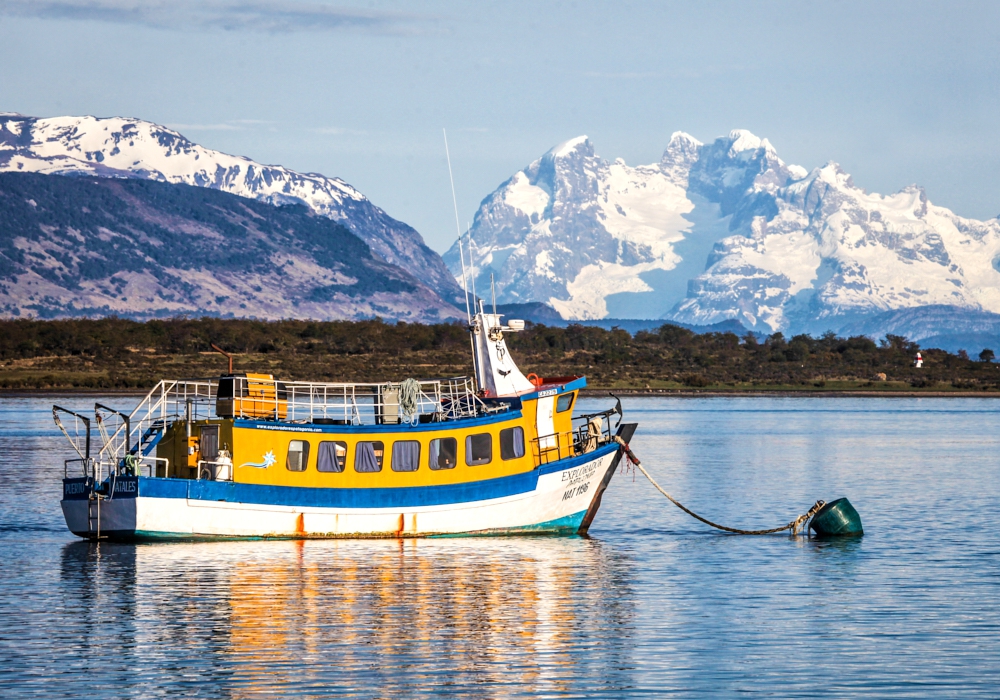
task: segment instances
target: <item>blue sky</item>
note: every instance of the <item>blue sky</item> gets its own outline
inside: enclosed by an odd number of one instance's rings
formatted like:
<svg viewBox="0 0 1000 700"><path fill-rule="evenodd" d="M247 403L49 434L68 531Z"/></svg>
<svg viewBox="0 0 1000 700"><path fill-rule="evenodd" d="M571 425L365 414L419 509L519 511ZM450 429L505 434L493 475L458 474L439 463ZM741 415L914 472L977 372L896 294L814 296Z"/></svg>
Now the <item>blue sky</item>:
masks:
<svg viewBox="0 0 1000 700"><path fill-rule="evenodd" d="M169 125L207 147L346 179L392 215L414 226L441 252L456 236L441 129L448 127L462 225L495 187L560 141L587 133L601 156L634 164L658 161L672 131L685 130L705 142L740 127L769 139L785 161L813 167L835 159L866 189L886 193L915 182L925 187L931 200L967 217L988 218L1000 213L1000 5L992 2L523 2L370 2L182 0L0 0L0 110L42 116L73 114L137 117Z"/></svg>

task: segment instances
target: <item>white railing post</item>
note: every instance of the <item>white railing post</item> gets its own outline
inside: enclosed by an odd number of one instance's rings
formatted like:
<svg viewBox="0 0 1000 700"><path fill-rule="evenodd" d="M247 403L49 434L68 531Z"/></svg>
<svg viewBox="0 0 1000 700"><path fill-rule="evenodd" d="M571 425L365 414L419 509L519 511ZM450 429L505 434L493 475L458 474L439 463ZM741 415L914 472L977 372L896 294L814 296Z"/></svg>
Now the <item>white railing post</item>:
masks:
<svg viewBox="0 0 1000 700"><path fill-rule="evenodd" d="M111 470L125 458L134 440L141 455L146 435L157 423L159 431L166 431L169 421L179 419L190 400L192 419L199 420L213 416L213 402L216 383L211 380L162 380L145 396L128 416L128 431L124 419L110 435L103 420L98 425L103 442L92 464L96 481L103 478L105 465ZM385 410L382 383L280 382L273 380L274 395L272 403L255 396L253 401L233 401L238 407L235 417L280 418L284 407L284 420L293 420L340 417L348 424L359 424L364 421L359 398L365 398L364 405L371 407L376 415ZM420 381L417 414L445 412L452 419L472 417L486 410L492 412L503 408L489 407L473 392L474 387L469 378L455 378ZM239 399L249 387L246 379L234 378L234 399ZM279 394L279 383L284 385L284 399Z"/></svg>

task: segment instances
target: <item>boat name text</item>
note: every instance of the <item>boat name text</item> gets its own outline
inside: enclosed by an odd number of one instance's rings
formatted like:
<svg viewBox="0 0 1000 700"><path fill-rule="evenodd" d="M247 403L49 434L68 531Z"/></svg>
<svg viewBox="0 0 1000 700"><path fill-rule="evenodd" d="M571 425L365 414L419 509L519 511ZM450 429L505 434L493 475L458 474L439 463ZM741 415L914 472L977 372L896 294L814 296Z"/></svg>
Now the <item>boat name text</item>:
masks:
<svg viewBox="0 0 1000 700"><path fill-rule="evenodd" d="M597 463L592 463L575 469L573 469L562 472L562 481L572 484L585 479L589 479L597 470Z"/></svg>
<svg viewBox="0 0 1000 700"><path fill-rule="evenodd" d="M137 480L127 480L125 481L117 481L113 483L113 494L124 493L136 493L138 484Z"/></svg>
<svg viewBox="0 0 1000 700"><path fill-rule="evenodd" d="M88 490L87 484L83 482L72 482L64 484L64 494L68 496L71 495L76 495L86 493Z"/></svg>

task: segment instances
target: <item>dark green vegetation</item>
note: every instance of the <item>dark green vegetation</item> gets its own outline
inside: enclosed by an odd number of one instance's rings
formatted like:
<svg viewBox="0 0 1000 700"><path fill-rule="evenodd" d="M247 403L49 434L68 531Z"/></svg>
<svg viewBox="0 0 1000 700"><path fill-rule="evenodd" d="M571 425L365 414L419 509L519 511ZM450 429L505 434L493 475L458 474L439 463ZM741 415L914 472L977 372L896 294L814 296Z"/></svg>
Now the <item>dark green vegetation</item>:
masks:
<svg viewBox="0 0 1000 700"><path fill-rule="evenodd" d="M225 371L226 359L210 350L213 342L236 355L236 370L269 372L288 380L378 381L472 373L468 335L461 324L388 324L378 320L356 322L264 321L219 319L131 321L111 318L102 320L0 321L0 388L136 388L152 386L159 378L210 377ZM778 333L761 342L749 334L741 338L732 333L700 334L666 324L655 332L638 332L634 337L623 331L573 325L563 329L538 325L506 337L521 368L547 377L586 373L592 387L645 389L736 390L759 389L818 390L854 389L888 391L1000 391L1000 365L934 349L923 349L924 368L912 367L918 345L891 334L878 344L867 337L841 338L829 333L817 339L802 335L787 340Z"/></svg>

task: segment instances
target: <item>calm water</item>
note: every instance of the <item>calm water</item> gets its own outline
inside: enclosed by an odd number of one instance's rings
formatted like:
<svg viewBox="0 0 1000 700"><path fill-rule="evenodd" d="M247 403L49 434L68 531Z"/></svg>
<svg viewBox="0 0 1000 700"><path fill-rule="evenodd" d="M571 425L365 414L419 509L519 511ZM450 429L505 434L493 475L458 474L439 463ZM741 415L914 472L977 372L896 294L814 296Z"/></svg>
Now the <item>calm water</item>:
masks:
<svg viewBox="0 0 1000 700"><path fill-rule="evenodd" d="M414 541L253 542L98 546L77 541L66 532L59 507L61 460L71 456L51 421L49 399L0 398L0 543L5 555L0 575L0 696L21 698L274 697L409 697L446 694L473 697L737 696L746 694L783 697L999 697L1000 691L1000 402L972 399L725 398L626 400L626 416L641 423L632 447L664 487L695 510L729 525L765 528L789 521L819 499L848 495L862 515L867 535L860 541L824 543L786 536L740 537L711 532L670 505L640 476L616 475L589 538L461 539ZM59 398L66 406L92 406L93 398Z"/></svg>

